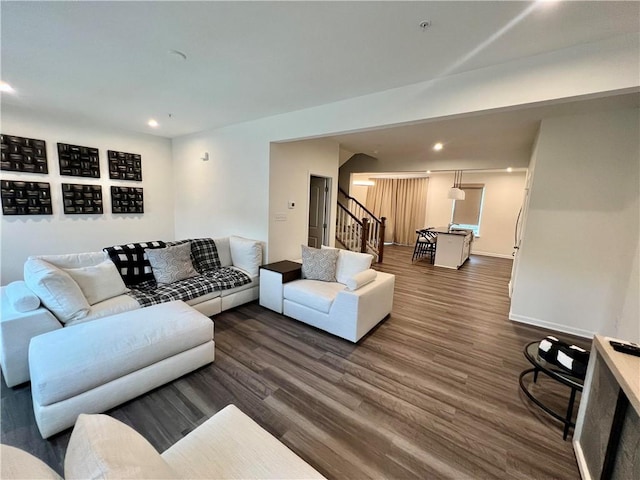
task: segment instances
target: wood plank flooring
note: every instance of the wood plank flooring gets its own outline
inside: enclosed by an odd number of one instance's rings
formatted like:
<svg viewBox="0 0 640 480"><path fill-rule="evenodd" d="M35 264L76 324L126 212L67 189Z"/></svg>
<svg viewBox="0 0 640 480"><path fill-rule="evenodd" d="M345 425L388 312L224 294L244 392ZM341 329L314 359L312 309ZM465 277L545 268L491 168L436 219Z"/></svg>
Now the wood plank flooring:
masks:
<svg viewBox="0 0 640 480"><path fill-rule="evenodd" d="M424 261L411 265L412 247L386 247L384 264L376 268L397 275L393 313L357 346L251 303L215 316L216 362L110 411L110 415L134 427L161 452L229 403L234 403L328 478L528 479L580 478L570 440L562 441L562 426L531 404L518 387L518 373L529 366L522 353L525 344L550 332L509 322L507 286L512 260L474 256L458 271L436 268ZM32 413L29 384L9 389L2 381L2 442L30 451L62 474L64 453L71 431L64 432L46 441L39 436ZM541 375L534 391L561 412L565 409L569 391Z"/></svg>

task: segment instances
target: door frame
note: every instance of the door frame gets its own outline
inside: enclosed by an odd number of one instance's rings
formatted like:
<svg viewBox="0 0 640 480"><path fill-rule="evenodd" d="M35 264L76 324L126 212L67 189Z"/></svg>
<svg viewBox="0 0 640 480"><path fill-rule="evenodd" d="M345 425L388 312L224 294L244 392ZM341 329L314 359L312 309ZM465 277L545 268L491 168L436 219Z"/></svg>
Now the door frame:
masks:
<svg viewBox="0 0 640 480"><path fill-rule="evenodd" d="M323 179L325 182L326 194L324 198L324 224L327 225L323 228L321 245L330 246L330 241L329 237L331 221L331 200L332 184L333 178L329 176L315 173L309 172L307 179L307 208L306 223L307 229L306 234L307 240L309 235L310 204L311 184L311 178L315 177Z"/></svg>

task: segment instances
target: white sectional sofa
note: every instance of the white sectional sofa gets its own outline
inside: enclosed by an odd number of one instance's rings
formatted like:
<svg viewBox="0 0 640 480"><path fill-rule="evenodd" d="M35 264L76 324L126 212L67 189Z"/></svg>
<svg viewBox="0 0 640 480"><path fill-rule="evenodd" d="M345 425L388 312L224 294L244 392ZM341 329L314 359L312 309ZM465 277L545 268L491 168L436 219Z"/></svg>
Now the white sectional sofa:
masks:
<svg viewBox="0 0 640 480"><path fill-rule="evenodd" d="M128 426L106 415L81 415L78 419L67 448L64 465L64 474L67 479L152 479L324 479L320 473L262 428L234 405L228 405L160 455L147 440ZM41 461L24 451L10 446L2 445L0 452L2 459L0 477L9 480L27 478L61 480L60 476Z"/></svg>
<svg viewBox="0 0 640 480"><path fill-rule="evenodd" d="M7 386L14 386L29 380L28 350L31 339L38 335L142 308L140 303L131 296L136 287L130 292L116 273L106 251L63 255L45 255L30 257L25 264L25 281L15 282L0 289L1 306L0 327L0 363ZM207 283L220 281L219 277L206 278L194 277L166 286L158 287L162 294L155 295L142 293L140 297L153 303L181 300L208 317L258 298L259 294L259 267L263 261L263 242L232 236L210 240L215 246L221 269L244 278L244 283L236 287L212 291ZM167 246L178 245L187 241L168 242Z"/></svg>

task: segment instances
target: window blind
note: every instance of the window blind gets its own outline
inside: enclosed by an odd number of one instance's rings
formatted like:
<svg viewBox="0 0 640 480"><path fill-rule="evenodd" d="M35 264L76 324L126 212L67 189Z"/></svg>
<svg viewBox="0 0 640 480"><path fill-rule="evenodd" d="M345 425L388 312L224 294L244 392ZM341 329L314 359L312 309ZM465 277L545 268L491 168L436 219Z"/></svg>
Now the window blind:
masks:
<svg viewBox="0 0 640 480"><path fill-rule="evenodd" d="M464 184L460 187L465 193L465 200L455 201L453 219L454 223L465 225L479 225L481 208L484 186L484 184Z"/></svg>

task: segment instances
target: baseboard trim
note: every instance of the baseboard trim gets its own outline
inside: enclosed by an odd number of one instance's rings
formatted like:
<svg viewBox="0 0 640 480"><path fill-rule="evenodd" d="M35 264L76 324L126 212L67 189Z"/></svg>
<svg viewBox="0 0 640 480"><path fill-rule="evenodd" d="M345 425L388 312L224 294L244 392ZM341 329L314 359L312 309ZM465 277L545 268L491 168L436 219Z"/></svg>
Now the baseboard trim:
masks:
<svg viewBox="0 0 640 480"><path fill-rule="evenodd" d="M471 255L476 255L493 257L502 258L513 259L513 256L510 254L502 254L489 252L475 251L470 251Z"/></svg>
<svg viewBox="0 0 640 480"><path fill-rule="evenodd" d="M551 322L549 322L534 318L516 314L510 312L508 318L513 321L520 323L557 331L585 338L591 339L596 332L589 331Z"/></svg>

